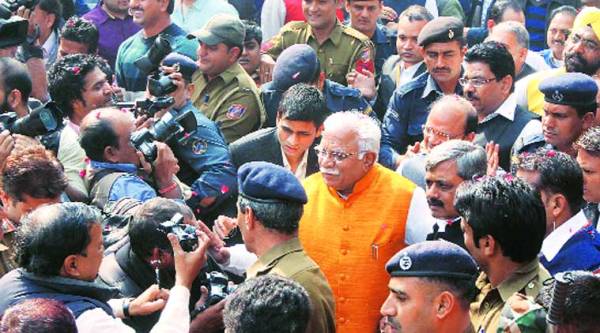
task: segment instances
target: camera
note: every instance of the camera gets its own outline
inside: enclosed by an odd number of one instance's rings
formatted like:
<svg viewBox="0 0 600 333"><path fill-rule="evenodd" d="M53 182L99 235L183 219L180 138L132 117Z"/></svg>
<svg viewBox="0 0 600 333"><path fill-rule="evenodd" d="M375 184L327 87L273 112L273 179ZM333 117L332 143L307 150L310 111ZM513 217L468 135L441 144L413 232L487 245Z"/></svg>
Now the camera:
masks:
<svg viewBox="0 0 600 333"><path fill-rule="evenodd" d="M149 117L153 117L157 112L165 108L171 107L175 102L174 98L169 96L163 96L161 97L157 97L153 99L148 99L150 98L136 100L135 102L119 102L114 105L118 108L124 108L128 109L134 113L135 117L146 115Z"/></svg>
<svg viewBox="0 0 600 333"><path fill-rule="evenodd" d="M172 50L172 38L169 34L160 33L146 54L135 60L134 64L146 75L156 71L159 67L162 61Z"/></svg>
<svg viewBox="0 0 600 333"><path fill-rule="evenodd" d="M171 110L150 128L145 128L132 133L130 140L134 147L143 153L145 159L149 162L153 162L157 156L157 149L154 142L157 141L167 143L172 140L181 141L186 139L188 134L196 130L197 124L195 116L191 109L178 116L175 111Z"/></svg>
<svg viewBox="0 0 600 333"><path fill-rule="evenodd" d="M38 0L2 0L0 3L0 18L9 19L13 14L13 13L17 11L19 7L23 6L26 8L31 10L37 4Z"/></svg>
<svg viewBox="0 0 600 333"><path fill-rule="evenodd" d="M175 91L177 87L173 82L169 76L161 71L149 76L147 81L148 89L149 93L153 96L160 97L165 96Z"/></svg>
<svg viewBox="0 0 600 333"><path fill-rule="evenodd" d="M19 134L31 137L34 137L47 134L56 130L62 125L62 120L64 116L63 112L56 106L54 102L49 102L35 109L25 117L18 119L16 114L12 112L0 114L0 131L7 129L14 134Z"/></svg>
<svg viewBox="0 0 600 333"><path fill-rule="evenodd" d="M158 230L166 234L172 233L175 234L181 246L184 251L189 252L194 251L198 244L196 233L196 229L194 226L183 223L184 219L183 214L177 213L168 221L163 222L158 226Z"/></svg>
<svg viewBox="0 0 600 333"><path fill-rule="evenodd" d="M209 284L209 295L205 305L211 306L216 304L224 299L236 289L236 285L230 285L227 277L223 274L217 271L213 271L209 273L208 272L207 276Z"/></svg>
<svg viewBox="0 0 600 333"><path fill-rule="evenodd" d="M15 16L9 19L0 18L0 48L4 48L12 46L16 46L21 44L27 40L28 26L28 20L22 18L17 16ZM0 5L0 11L3 9Z"/></svg>

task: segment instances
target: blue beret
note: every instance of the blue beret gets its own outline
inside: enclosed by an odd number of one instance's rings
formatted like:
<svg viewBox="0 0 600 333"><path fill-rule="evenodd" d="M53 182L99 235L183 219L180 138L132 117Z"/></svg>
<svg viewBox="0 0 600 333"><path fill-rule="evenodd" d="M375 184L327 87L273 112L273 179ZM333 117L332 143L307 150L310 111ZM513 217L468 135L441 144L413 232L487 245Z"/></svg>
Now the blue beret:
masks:
<svg viewBox="0 0 600 333"><path fill-rule="evenodd" d="M194 73L198 68L198 67L194 60L185 55L176 52L172 52L163 59L162 64L163 66L167 66L171 67L177 64L179 67L179 71L187 82L192 82L192 77Z"/></svg>
<svg viewBox="0 0 600 333"><path fill-rule="evenodd" d="M473 259L466 250L455 244L445 241L426 241L408 246L396 254L387 262L386 267L387 272L393 277L433 277L457 279L474 280L478 273L477 265Z"/></svg>
<svg viewBox="0 0 600 333"><path fill-rule="evenodd" d="M428 22L422 29L419 34L417 39L418 45L423 46L423 47L433 43L441 43L454 41L463 39L463 32L464 26L461 20L454 17L445 16L443 17L438 17Z"/></svg>
<svg viewBox="0 0 600 333"><path fill-rule="evenodd" d="M539 86L540 91L544 94L544 98L546 102L554 104L577 106L583 106L593 104L596 102L596 96L598 91L598 87L595 81L590 76L580 73L565 73L560 75L547 78L540 83Z"/></svg>
<svg viewBox="0 0 600 333"><path fill-rule="evenodd" d="M279 56L274 67L272 85L273 89L285 91L293 85L297 83L310 83L315 77L320 68L319 62L315 51L309 46L305 44L295 44L285 49Z"/></svg>
<svg viewBox="0 0 600 333"><path fill-rule="evenodd" d="M287 201L304 204L308 201L304 188L296 177L288 170L280 166L267 162L257 161L243 164L238 171L239 194L243 197L260 202L276 202Z"/></svg>

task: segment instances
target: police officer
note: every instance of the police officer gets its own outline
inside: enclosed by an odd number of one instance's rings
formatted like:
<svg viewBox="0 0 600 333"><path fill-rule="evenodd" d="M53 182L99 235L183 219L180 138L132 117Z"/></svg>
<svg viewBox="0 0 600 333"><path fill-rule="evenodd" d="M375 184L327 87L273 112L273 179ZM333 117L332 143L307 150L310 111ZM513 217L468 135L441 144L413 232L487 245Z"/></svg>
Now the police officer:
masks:
<svg viewBox="0 0 600 333"><path fill-rule="evenodd" d="M173 81L177 86L177 90L172 93L175 103L172 109L176 116L189 111L194 113L197 124L196 129L179 144L172 146L173 151L179 162L180 169L177 176L182 182L191 187L191 195L186 202L195 212L196 216L205 221L213 221L219 214L235 212L235 202L237 189L236 170L230 158L228 147L218 126L193 106L190 98L193 94L194 86L191 82L192 78L198 67L192 59L179 53L171 53L164 59L162 64L173 69L178 69L179 73L173 73L169 74Z"/></svg>
<svg viewBox="0 0 600 333"><path fill-rule="evenodd" d="M282 51L294 44L308 44L317 52L322 72L325 72L326 78L343 85L347 84L346 75L355 70L367 69L374 73L374 50L373 45L367 36L351 28L343 26L337 19L336 10L340 4L338 0L330 0L318 1L302 0L302 8L307 22L296 21L288 23L281 29L279 34L272 38L266 45L266 52L261 59L261 81L266 82L270 81L275 60L279 57Z"/></svg>
<svg viewBox="0 0 600 333"><path fill-rule="evenodd" d="M427 241L411 245L396 254L386 263L386 270L391 276L388 286L391 292L381 308L382 322L380 326L381 332L402 331L421 333L466 332L470 326L469 313L469 305L477 292L475 282L478 272L476 263L466 250L455 244L444 241ZM411 307L404 304L405 299L418 306Z"/></svg>
<svg viewBox="0 0 600 333"><path fill-rule="evenodd" d="M420 32L418 38L418 44L423 47L424 61L427 68L426 72L394 91L383 121L380 157L379 162L385 166L395 170L399 165L400 161L399 154L403 154L406 150L407 146L423 139L422 126L426 120L430 104L442 95L447 94L462 94L462 89L458 81L462 73L461 65L466 49L463 36L463 24L459 19L452 17L438 17L427 23Z"/></svg>
<svg viewBox="0 0 600 333"><path fill-rule="evenodd" d="M544 95L544 113L542 117L542 126L544 138L547 144L552 145L554 149L564 152L573 156L577 155L575 150L573 144L582 133L593 125L596 108L596 95L598 91L598 87L594 80L587 75L580 73L565 73L560 75L548 78L542 81L539 86L540 90Z"/></svg>
<svg viewBox="0 0 600 333"><path fill-rule="evenodd" d="M226 141L230 143L243 136L262 127L265 117L258 90L252 79L241 66L238 61L243 49L245 30L243 23L237 18L230 15L221 14L215 16L201 29L192 34L187 38L197 38L200 43L198 50L198 70L193 77L194 89L191 99L195 107L211 120L216 122L221 129Z"/></svg>
<svg viewBox="0 0 600 333"><path fill-rule="evenodd" d="M328 110L331 113L349 110L357 110L376 117L371 107L358 89L344 86L331 80L325 78L324 73L320 71L319 61L317 54L310 46L303 44L299 44L291 46L282 52L276 63L273 72L273 80L270 82L261 86L261 95L267 115L267 127L275 126L275 122L278 106L284 92L293 85L301 82L310 84L315 86L322 92L325 99Z"/></svg>

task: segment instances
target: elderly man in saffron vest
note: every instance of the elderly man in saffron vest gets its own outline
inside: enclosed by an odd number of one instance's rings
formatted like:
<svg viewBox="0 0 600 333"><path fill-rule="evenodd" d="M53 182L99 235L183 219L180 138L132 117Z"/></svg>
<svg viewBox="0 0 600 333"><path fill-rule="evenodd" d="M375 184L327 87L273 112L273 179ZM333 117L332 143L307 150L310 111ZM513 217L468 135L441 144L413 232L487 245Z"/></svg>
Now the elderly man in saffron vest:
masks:
<svg viewBox="0 0 600 333"><path fill-rule="evenodd" d="M387 297L387 274L384 265L393 255L407 245L424 240L431 225L431 216L426 201L424 191L402 176L377 164L381 132L376 122L368 116L357 112L341 112L331 115L325 122L320 145L315 148L318 156L320 171L306 179L304 184L308 199L300 225L299 236L306 251L319 265L326 276L333 291L336 303L336 325L339 332L374 332L380 318L378 307Z"/></svg>

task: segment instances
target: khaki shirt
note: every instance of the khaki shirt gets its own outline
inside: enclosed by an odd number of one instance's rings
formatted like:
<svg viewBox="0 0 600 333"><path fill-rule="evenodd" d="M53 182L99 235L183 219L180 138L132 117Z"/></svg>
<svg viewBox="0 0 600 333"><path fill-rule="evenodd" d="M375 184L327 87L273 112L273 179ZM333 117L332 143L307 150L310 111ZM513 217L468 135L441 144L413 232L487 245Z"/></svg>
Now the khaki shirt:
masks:
<svg viewBox="0 0 600 333"><path fill-rule="evenodd" d="M247 271L247 278L251 278L262 275L269 274L275 274L292 279L304 287L308 293L311 301L312 309L311 318L307 332L331 333L335 333L335 307L333 294L325 277L318 266L304 251L297 237L288 241L274 247L260 257Z"/></svg>
<svg viewBox="0 0 600 333"><path fill-rule="evenodd" d="M194 74L193 81L195 88L191 99L195 107L208 118L216 123L220 128L226 141L230 143L247 134L261 128L267 116L260 100L260 93L253 80L237 62L209 82L200 70Z"/></svg>
<svg viewBox="0 0 600 333"><path fill-rule="evenodd" d="M15 241L14 236L15 232L11 232L3 234L3 238L0 242L0 277L6 274L12 270L18 267L15 258Z"/></svg>
<svg viewBox="0 0 600 333"><path fill-rule="evenodd" d="M374 45L368 37L354 29L343 25L338 21L329 38L319 45L312 33L311 27L307 22L295 21L287 24L281 29L280 33L267 42L266 49L266 53L275 59L288 47L295 44L307 44L313 48L316 52L320 63L321 69L325 74L326 78L339 83L347 86L346 75L356 68L357 62L374 62Z"/></svg>
<svg viewBox="0 0 600 333"><path fill-rule="evenodd" d="M481 273L476 282L476 286L480 289L480 293L470 307L471 321L476 333L492 332L495 333L498 327L502 310L507 300L517 292L535 298L539 293L543 285L543 282L551 277L545 268L540 264L537 258L515 271L511 276L495 288L492 286L484 272Z"/></svg>

